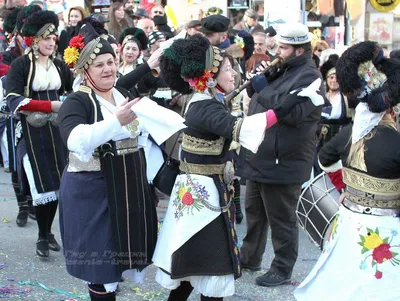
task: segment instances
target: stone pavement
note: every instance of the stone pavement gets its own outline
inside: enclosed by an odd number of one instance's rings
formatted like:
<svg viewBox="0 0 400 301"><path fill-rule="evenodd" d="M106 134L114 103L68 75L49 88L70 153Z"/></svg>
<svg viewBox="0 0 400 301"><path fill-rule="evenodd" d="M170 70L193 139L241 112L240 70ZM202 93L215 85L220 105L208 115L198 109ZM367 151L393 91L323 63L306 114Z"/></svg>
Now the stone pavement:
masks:
<svg viewBox="0 0 400 301"><path fill-rule="evenodd" d="M89 300L85 285L79 280L72 277L66 272L64 259L61 252L51 252L49 258L45 260L39 259L35 253L35 245L37 238L37 226L35 221L29 220L26 227L20 228L16 225L15 220L17 213L17 205L10 182L10 174L6 174L1 167L0 172L0 299L9 300L44 301L59 301L69 299L67 293L74 295L77 300ZM292 293L296 286L304 279L315 263L320 253L303 231L300 231L299 257L293 275L292 284L273 288L260 287L254 284L255 277L264 273L271 262L273 253L270 239L265 253L263 263L263 272L252 272L244 271L243 275L236 283L236 294L223 300L232 301L290 301L295 300ZM156 301L167 300L168 291L161 288L154 280L155 270L154 266L149 266L144 284L137 284L126 281L120 284L121 289L116 299L120 301L133 301L152 300ZM243 238L246 229L245 220L237 227L239 242ZM26 293L19 295L5 295L6 287L14 290L21 289ZM164 215L168 200L164 199L160 202L159 215L161 219ZM60 242L58 218L56 217L53 232ZM199 294L193 293L189 300L200 300ZM242 197L242 208L244 208L243 202L244 198ZM242 196L244 192L242 187Z"/></svg>

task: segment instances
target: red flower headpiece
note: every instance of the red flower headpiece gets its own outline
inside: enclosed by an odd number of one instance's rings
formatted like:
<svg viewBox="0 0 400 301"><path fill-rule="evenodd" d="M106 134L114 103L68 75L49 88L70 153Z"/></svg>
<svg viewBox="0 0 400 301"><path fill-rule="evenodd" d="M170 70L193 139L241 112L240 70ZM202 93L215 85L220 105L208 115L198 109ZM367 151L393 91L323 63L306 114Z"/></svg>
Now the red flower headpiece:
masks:
<svg viewBox="0 0 400 301"><path fill-rule="evenodd" d="M64 51L64 60L67 65L71 67L75 66L79 58L80 54L80 50L82 50L85 46L84 40L84 36L82 34L78 34L78 35L74 37L70 40L69 47L67 47Z"/></svg>
<svg viewBox="0 0 400 301"><path fill-rule="evenodd" d="M189 85L195 89L195 91L200 92L205 92L203 91L207 88L211 88L216 86L211 83L213 82L212 79L214 75L211 71L207 71L205 70L203 75L201 77L197 77L191 78L190 79L186 78L184 80L189 83Z"/></svg>
<svg viewBox="0 0 400 301"><path fill-rule="evenodd" d="M80 34L76 35L78 36L73 37L70 41L69 45L70 47L74 47L79 49L83 49L85 45L84 40L84 36Z"/></svg>
<svg viewBox="0 0 400 301"><path fill-rule="evenodd" d="M35 36L26 36L25 38L24 36L24 41L26 46L31 47L31 46L34 42L35 38Z"/></svg>

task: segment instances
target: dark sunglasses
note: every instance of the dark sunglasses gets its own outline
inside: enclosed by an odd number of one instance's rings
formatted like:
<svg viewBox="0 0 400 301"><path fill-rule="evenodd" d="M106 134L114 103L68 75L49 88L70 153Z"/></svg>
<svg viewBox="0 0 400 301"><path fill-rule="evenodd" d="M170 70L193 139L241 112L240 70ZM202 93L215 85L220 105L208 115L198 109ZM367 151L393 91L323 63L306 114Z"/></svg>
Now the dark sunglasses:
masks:
<svg viewBox="0 0 400 301"><path fill-rule="evenodd" d="M161 15L164 13L161 11L155 11L152 13L156 14L160 14Z"/></svg>
<svg viewBox="0 0 400 301"><path fill-rule="evenodd" d="M321 52L325 49L317 49L318 52Z"/></svg>

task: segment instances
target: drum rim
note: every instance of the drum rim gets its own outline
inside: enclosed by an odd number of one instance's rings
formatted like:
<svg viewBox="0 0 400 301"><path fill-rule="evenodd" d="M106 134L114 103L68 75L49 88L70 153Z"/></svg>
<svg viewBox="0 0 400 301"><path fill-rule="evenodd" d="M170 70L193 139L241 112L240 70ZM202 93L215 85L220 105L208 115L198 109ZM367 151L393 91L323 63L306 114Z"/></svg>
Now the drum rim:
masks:
<svg viewBox="0 0 400 301"><path fill-rule="evenodd" d="M329 194L336 189L334 185L329 189L325 178L330 176L323 172L317 176L309 183L306 186L299 197L296 208L296 215L298 224L302 230L306 233L309 238L319 249L323 250L326 233L334 219L336 218L338 211L329 219L324 214L319 207L312 207L311 209L316 208L327 223L323 229L322 233L318 230L316 226L309 217L310 210L306 211L303 204L303 212L300 212L299 209L303 200L310 202L302 196L307 192L310 187L321 178L324 178L324 183L326 190L324 195L317 199L313 197L315 203L313 204L318 204L321 200L323 198L328 194L330 198L334 201L336 200ZM308 222L314 230L316 234L320 237L320 242L317 242L306 229ZM300 217L304 218L304 224L300 218ZM340 205L341 204L337 203L338 210ZM311 192L312 195L312 189Z"/></svg>

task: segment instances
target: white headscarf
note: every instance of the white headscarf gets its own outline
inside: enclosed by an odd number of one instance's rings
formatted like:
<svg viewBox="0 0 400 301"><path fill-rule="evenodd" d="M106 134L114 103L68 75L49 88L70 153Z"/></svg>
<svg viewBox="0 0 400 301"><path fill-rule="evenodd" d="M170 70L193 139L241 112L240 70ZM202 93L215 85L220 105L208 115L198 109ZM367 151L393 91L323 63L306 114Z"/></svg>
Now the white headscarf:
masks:
<svg viewBox="0 0 400 301"><path fill-rule="evenodd" d="M355 114L354 123L352 129L352 144L353 144L365 137L365 136L371 132L371 130L377 126L385 114L387 112L374 113L369 110L368 104L364 102L360 102L357 106L355 110Z"/></svg>

